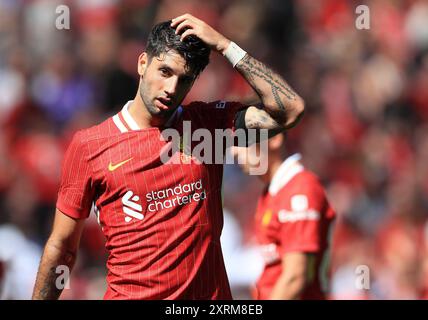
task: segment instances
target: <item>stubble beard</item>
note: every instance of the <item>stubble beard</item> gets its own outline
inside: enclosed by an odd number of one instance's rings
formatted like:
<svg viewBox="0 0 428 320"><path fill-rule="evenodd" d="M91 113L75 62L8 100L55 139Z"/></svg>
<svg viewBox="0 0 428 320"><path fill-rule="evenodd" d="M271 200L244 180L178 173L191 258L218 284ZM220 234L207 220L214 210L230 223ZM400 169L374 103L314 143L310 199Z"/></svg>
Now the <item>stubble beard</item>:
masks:
<svg viewBox="0 0 428 320"><path fill-rule="evenodd" d="M152 117L157 118L168 119L172 114L175 110L177 108L172 108L169 110L164 110L160 109L154 105L154 102L144 93L148 91L146 90L145 89L144 82L142 81L139 88L140 96L146 109Z"/></svg>
<svg viewBox="0 0 428 320"><path fill-rule="evenodd" d="M144 83L145 82L141 81L140 88L139 87L140 95L144 105L151 116L160 116L162 110L158 109L149 98L145 93L146 92L145 88Z"/></svg>

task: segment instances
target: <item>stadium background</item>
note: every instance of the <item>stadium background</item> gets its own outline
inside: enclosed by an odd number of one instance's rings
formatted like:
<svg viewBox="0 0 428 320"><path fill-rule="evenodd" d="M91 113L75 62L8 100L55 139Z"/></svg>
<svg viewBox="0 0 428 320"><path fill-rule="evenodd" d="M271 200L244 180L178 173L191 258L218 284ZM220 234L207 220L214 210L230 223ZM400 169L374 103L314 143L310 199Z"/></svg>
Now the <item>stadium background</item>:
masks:
<svg viewBox="0 0 428 320"><path fill-rule="evenodd" d="M314 0L216 1L176 0L153 1L147 0L0 0L0 299L27 299L30 295L42 248L51 226L62 158L73 131L96 123L111 115L134 96L137 82L136 59L154 22L168 19L185 12L193 13L281 73L305 100L307 111L301 123L289 133L289 151L299 150L303 155L305 164L321 177L338 217L332 240L330 299L428 299L428 0L378 0L372 1ZM224 202L226 211L225 254L235 298L248 298L248 284L254 280L260 268L252 237L252 217L261 185L257 178L244 176L235 165L225 167ZM63 299L100 299L104 292L106 275L104 240L93 215L86 225L79 255L69 290L64 290ZM210 64L192 90L187 100L240 99L248 102L255 97L249 87L221 56L212 53ZM56 7L62 4L70 6L71 30L55 30ZM360 4L369 5L371 18L370 30L357 30L355 8ZM357 290L355 269L361 265L369 266L370 273L370 290Z"/></svg>

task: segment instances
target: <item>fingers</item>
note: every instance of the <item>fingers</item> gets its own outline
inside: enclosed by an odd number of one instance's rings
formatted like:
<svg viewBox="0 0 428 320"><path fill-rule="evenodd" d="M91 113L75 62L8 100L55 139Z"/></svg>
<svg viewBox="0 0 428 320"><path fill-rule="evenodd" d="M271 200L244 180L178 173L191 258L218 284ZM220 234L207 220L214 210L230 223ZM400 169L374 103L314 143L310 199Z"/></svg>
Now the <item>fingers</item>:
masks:
<svg viewBox="0 0 428 320"><path fill-rule="evenodd" d="M197 35L196 29L198 26L197 20L198 22L199 20L192 16L188 14L186 14L176 18L172 20L171 26L174 27L175 25L175 33L177 34L181 34L181 36L180 40L182 41L188 36L194 34L192 35Z"/></svg>
<svg viewBox="0 0 428 320"><path fill-rule="evenodd" d="M196 35L195 31L192 29L187 29L181 36L180 41L182 41L188 36L194 34L192 35Z"/></svg>
<svg viewBox="0 0 428 320"><path fill-rule="evenodd" d="M183 21L177 25L176 30L175 28L175 33L177 34L181 34L184 30L184 29L188 28L193 29L195 25L191 21L187 20L185 20Z"/></svg>
<svg viewBox="0 0 428 320"><path fill-rule="evenodd" d="M202 21L191 15L186 13L186 14L177 17L171 20L171 27L175 28L175 34L181 34L180 40L182 41L190 35L195 35L204 40L204 32L205 22Z"/></svg>
<svg viewBox="0 0 428 320"><path fill-rule="evenodd" d="M186 20L192 21L195 22L201 22L201 20L197 19L197 18L190 14L186 13L187 14L184 14L172 19L171 26L171 27L175 27L176 26L182 22Z"/></svg>
<svg viewBox="0 0 428 320"><path fill-rule="evenodd" d="M173 27L177 26L177 25L187 19L184 16L184 15L177 17L171 20L171 27Z"/></svg>

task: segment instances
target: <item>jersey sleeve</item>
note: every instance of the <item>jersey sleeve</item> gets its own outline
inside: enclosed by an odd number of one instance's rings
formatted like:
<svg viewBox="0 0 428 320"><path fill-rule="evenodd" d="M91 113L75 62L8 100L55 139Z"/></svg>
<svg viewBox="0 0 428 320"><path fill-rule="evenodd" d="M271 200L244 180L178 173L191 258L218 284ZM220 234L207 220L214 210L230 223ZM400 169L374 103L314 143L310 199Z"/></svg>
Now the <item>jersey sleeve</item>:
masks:
<svg viewBox="0 0 428 320"><path fill-rule="evenodd" d="M246 108L246 106L239 102L214 101L216 102L205 103L203 102L195 102L189 105L189 110L195 118L203 117L204 121L205 127L213 129L231 129L235 132L235 119L238 112Z"/></svg>
<svg viewBox="0 0 428 320"><path fill-rule="evenodd" d="M225 103L225 111L221 118L221 120L223 124L223 128L226 129L231 129L235 132L235 119L238 112L247 108L248 107L238 102L219 102L219 107L223 103Z"/></svg>
<svg viewBox="0 0 428 320"><path fill-rule="evenodd" d="M282 209L278 212L278 218L280 222L280 228L281 254L289 252L300 252L315 253L322 250L325 240L323 234L324 230L326 205L328 205L324 190L320 183L314 179L306 180L302 179L293 190L292 194L284 199L285 202Z"/></svg>
<svg viewBox="0 0 428 320"><path fill-rule="evenodd" d="M91 209L94 193L92 177L92 173L88 159L88 147L86 143L82 142L81 132L77 132L74 136L65 154L62 166L61 179L56 206L60 211L69 216L76 219L82 219L88 217Z"/></svg>

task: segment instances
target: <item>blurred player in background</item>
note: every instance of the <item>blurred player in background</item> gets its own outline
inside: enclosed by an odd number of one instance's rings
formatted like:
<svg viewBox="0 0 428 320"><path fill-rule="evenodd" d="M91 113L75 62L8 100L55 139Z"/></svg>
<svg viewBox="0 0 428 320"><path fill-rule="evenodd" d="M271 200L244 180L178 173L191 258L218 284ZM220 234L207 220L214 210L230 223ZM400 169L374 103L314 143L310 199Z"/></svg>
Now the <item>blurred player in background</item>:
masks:
<svg viewBox="0 0 428 320"><path fill-rule="evenodd" d="M243 171L248 173L250 165L257 165L257 161L268 161L268 171L263 175L259 176L266 186L259 199L255 217L255 230L257 242L260 246L265 262L265 268L255 287L254 294L254 299L322 299L326 298L321 286L322 274L325 270L324 260L328 247L329 228L336 214L329 204L323 187L316 176L302 165L300 154L288 154L285 147L286 133L271 138L268 143L268 152L264 154L258 143L249 148L257 148L257 153L261 152L260 157L256 159L251 158L253 154L240 147L233 147L232 153L239 159Z"/></svg>
<svg viewBox="0 0 428 320"><path fill-rule="evenodd" d="M106 299L230 299L231 295L220 245L220 236L223 223L221 195L223 165L199 163L194 161L178 164L164 163L161 159L161 152L170 142L162 140L162 129L174 129L183 134L183 121L191 121L191 129L206 128L212 133L218 128L267 129L272 136L294 125L300 117L304 108L303 101L281 77L202 21L190 15L186 14L169 21L158 24L152 29L145 52L138 57L139 88L134 100L128 102L119 113L98 125L76 133L65 156L53 230L46 244L33 293L33 299L57 299L62 292L55 284L57 278L56 267L66 265L71 269L75 261L84 222L95 203L98 220L106 238L106 247L109 251ZM181 103L208 62L210 50L223 54L259 95L262 105L246 106L239 103L213 102L194 102L184 107Z"/></svg>

